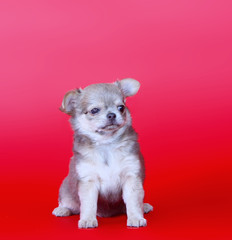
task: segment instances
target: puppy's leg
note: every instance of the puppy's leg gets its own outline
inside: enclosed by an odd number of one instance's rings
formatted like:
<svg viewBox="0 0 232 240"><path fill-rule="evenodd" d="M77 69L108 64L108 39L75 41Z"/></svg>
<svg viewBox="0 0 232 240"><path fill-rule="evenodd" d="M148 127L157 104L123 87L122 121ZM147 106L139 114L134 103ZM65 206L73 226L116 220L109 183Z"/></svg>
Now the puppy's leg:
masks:
<svg viewBox="0 0 232 240"><path fill-rule="evenodd" d="M97 210L98 190L95 182L93 181L90 181L86 182L79 182L79 188L80 208L80 219L78 223L78 227L81 228L94 228L98 226L98 223L96 217Z"/></svg>
<svg viewBox="0 0 232 240"><path fill-rule="evenodd" d="M127 226L135 227L146 226L146 220L143 216L144 208L143 204L144 192L141 180L140 178L130 176L128 177L127 177L125 182L123 186L123 199L126 205L127 217Z"/></svg>
<svg viewBox="0 0 232 240"><path fill-rule="evenodd" d="M74 193L74 190L70 191L70 184L72 179L71 179L68 177L66 177L62 183L59 192L59 206L53 210L52 214L58 217L62 217L69 216L75 214L79 214L80 210L80 206L78 196L77 189ZM77 185L75 184L71 184L72 187L73 185L73 189L77 188Z"/></svg>
<svg viewBox="0 0 232 240"><path fill-rule="evenodd" d="M73 200L72 198L68 197L62 197L59 202L59 206L53 210L52 214L58 217L63 217L72 215L79 214L79 207L80 209L79 203Z"/></svg>

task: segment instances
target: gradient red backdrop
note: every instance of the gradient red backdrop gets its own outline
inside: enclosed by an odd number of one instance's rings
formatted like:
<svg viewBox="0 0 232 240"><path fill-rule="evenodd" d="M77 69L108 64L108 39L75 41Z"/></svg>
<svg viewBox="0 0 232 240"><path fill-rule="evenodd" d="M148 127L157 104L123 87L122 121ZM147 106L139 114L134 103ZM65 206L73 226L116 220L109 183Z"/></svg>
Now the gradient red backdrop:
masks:
<svg viewBox="0 0 232 240"><path fill-rule="evenodd" d="M56 0L24 1L9 0L0 2L0 96L1 100L0 135L1 166L0 171L0 239L42 239L46 237L60 239L71 238L114 239L118 238L165 239L231 239L232 193L231 195L232 122L232 1L197 0L191 1L152 0L84 1ZM126 216L105 219L99 218L99 228L92 230L78 230L77 223L79 216L64 218L56 218L51 215L52 209L57 206L57 197L59 185L67 173L69 160L72 155L72 132L68 122L68 117L58 110L65 92L76 87L84 87L91 83L111 82L127 77L131 77L141 81L141 89L137 95L127 100L132 113L134 127L139 134L142 151L145 157L147 173L145 184L145 200L155 206L154 212L147 214L148 227L134 230L126 228Z"/></svg>

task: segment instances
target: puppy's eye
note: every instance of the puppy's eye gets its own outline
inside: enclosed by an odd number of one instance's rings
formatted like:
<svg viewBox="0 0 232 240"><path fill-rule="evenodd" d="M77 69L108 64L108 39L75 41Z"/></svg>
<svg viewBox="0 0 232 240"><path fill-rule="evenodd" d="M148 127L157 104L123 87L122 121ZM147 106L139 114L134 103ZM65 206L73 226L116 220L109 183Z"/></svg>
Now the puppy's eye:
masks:
<svg viewBox="0 0 232 240"><path fill-rule="evenodd" d="M124 105L120 105L117 107L120 112L124 112L125 106Z"/></svg>
<svg viewBox="0 0 232 240"><path fill-rule="evenodd" d="M90 112L92 113L90 114L95 114L99 112L101 110L98 108L93 108Z"/></svg>

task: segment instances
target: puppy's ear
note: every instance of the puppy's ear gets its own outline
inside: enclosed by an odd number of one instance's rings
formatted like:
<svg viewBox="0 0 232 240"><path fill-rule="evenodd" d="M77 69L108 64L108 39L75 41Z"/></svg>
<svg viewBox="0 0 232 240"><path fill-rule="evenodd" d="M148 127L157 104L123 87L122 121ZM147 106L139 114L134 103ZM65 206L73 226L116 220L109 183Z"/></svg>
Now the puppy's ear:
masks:
<svg viewBox="0 0 232 240"><path fill-rule="evenodd" d="M140 87L140 83L138 81L131 78L127 78L116 82L115 83L120 89L125 97L131 96L135 95L138 91Z"/></svg>
<svg viewBox="0 0 232 240"><path fill-rule="evenodd" d="M61 107L59 109L63 112L69 115L73 115L75 113L75 109L77 109L81 94L82 90L80 89L74 89L76 90L72 90L66 93L63 99Z"/></svg>

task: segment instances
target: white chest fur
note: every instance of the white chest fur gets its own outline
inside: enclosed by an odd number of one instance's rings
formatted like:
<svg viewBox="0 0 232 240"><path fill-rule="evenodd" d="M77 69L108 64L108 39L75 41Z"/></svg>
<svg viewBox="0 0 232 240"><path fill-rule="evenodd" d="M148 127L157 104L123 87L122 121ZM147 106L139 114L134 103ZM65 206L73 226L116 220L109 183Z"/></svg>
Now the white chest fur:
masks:
<svg viewBox="0 0 232 240"><path fill-rule="evenodd" d="M82 149L82 159L77 163L76 168L77 173L80 181L94 181L99 191L102 195L106 195L110 193L115 193L120 192L125 178L131 175L137 175L140 171L140 163L138 158L134 155L129 153L127 147L122 145L121 146L117 146L110 144L106 145L97 146L94 148L90 148Z"/></svg>

